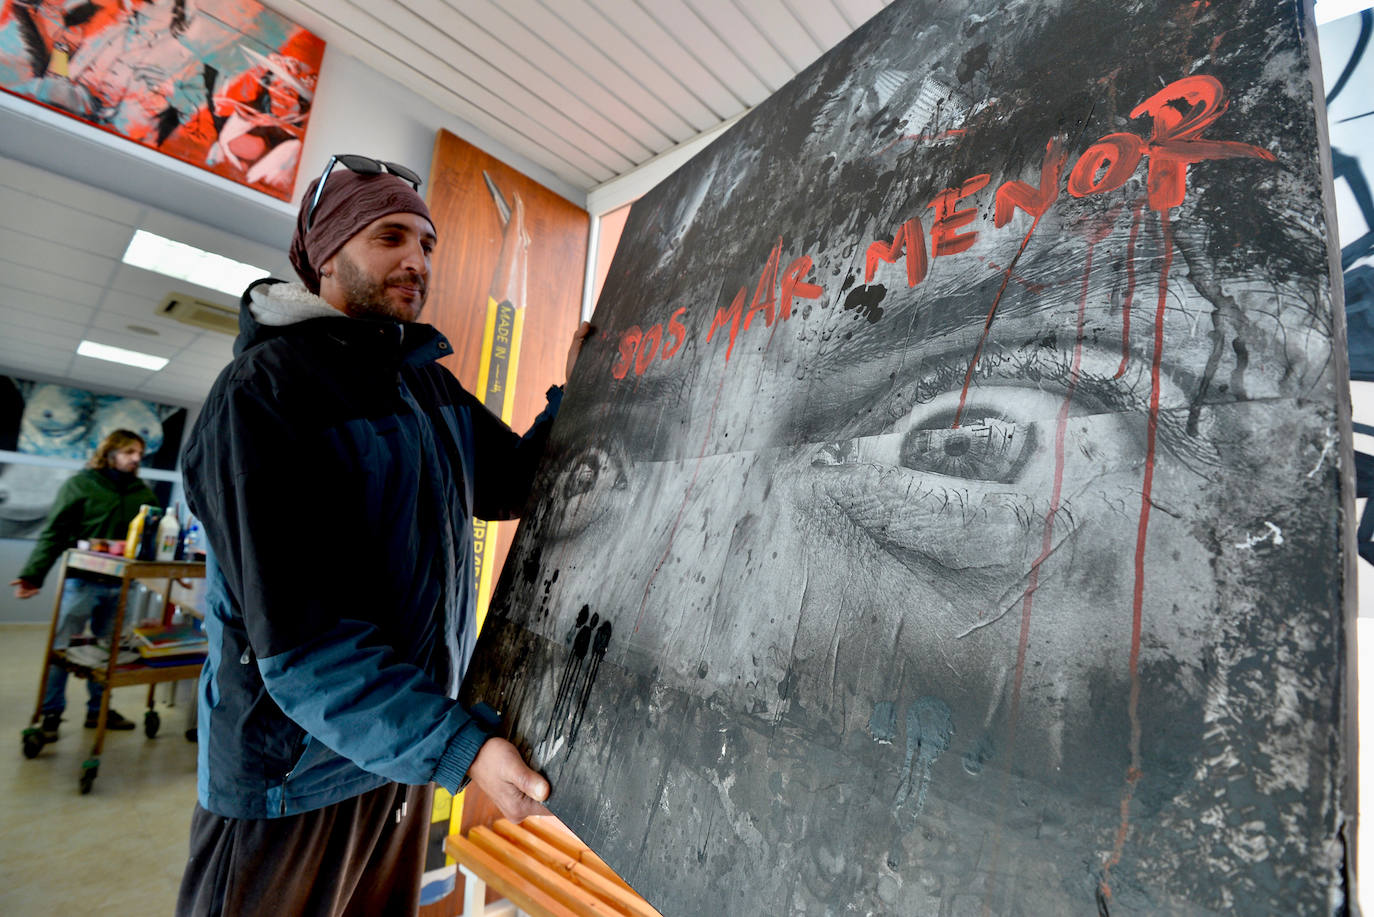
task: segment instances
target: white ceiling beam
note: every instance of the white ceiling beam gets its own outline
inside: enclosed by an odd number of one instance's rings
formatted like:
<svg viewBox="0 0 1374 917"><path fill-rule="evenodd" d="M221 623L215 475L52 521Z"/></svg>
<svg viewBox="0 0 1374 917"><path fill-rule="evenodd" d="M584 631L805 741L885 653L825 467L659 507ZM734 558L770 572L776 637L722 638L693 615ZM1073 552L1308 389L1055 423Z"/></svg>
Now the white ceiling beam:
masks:
<svg viewBox="0 0 1374 917"><path fill-rule="evenodd" d="M583 96L540 67L552 56L559 56L550 48L533 58L522 55L507 45L482 22L468 17L443 0L411 0L415 7L474 61L479 62L493 74L492 85L513 84L531 93L575 124L593 143L609 150L614 158L606 160L608 164L619 163L622 170L652 154L652 150L642 144L605 113L589 103Z"/></svg>
<svg viewBox="0 0 1374 917"><path fill-rule="evenodd" d="M418 88L429 87L449 94L465 108L482 113L506 130L514 130L524 139L522 145L528 147L532 144L555 156L572 169L594 179L610 170L560 135L538 117L525 112L416 42L413 34L403 34L377 18L374 13L348 2L328 0L328 15L351 35L369 47L369 55L362 58L371 66L383 59L399 63L408 70L407 84ZM310 4L321 4L325 0L305 0Z"/></svg>
<svg viewBox="0 0 1374 917"><path fill-rule="evenodd" d="M623 24L605 15L586 0L553 0L544 4L556 13L567 25L600 49L607 59L622 67L640 86L690 125L694 134L715 125L721 120L695 93L658 62L639 41L632 39L623 31Z"/></svg>
<svg viewBox="0 0 1374 917"><path fill-rule="evenodd" d="M115 259L26 233L17 229L0 226L0 252L4 252L4 259L24 265L32 269L101 285L108 280L118 263Z"/></svg>
<svg viewBox="0 0 1374 917"><path fill-rule="evenodd" d="M630 74L599 47L568 27L556 14L551 6L536 0L505 0L503 5L509 14L521 20L524 25L545 41L556 45L567 58L594 78L609 94L617 98L651 123L672 141L677 142L693 135L695 131L689 123L646 89Z"/></svg>
<svg viewBox="0 0 1374 917"><path fill-rule="evenodd" d="M528 61L599 111L621 131L633 139L644 157L652 156L653 152L673 143L671 138L648 119L625 103L589 73L567 57L555 44L545 40L492 0L446 0L470 18L482 22L484 26L519 57Z"/></svg>
<svg viewBox="0 0 1374 917"><path fill-rule="evenodd" d="M440 68L446 85L468 85L468 92L478 88L481 95L501 99L509 113L508 120L524 131L543 131L574 150L595 168L617 173L631 167L634 163L590 131L542 92L533 90L511 76L509 72L488 62L452 34L461 31L461 25L455 27L451 9L432 0L409 0L408 5L391 0L370 0L364 5L350 4L398 36L424 36L410 39Z"/></svg>
<svg viewBox="0 0 1374 917"><path fill-rule="evenodd" d="M827 50L836 44L850 33L851 28L832 0L781 0L797 19L818 46Z"/></svg>
<svg viewBox="0 0 1374 917"><path fill-rule="evenodd" d="M828 45L823 46L817 43L790 9L780 0L741 0L738 6L742 12L777 51L794 75L804 69L817 59Z"/></svg>
<svg viewBox="0 0 1374 917"><path fill-rule="evenodd" d="M742 60L709 23L683 0L642 0L645 9L666 31L678 37L679 41L711 72L727 85L731 86L745 104L752 107L767 98L770 91L755 69Z"/></svg>
<svg viewBox="0 0 1374 917"><path fill-rule="evenodd" d="M760 31L733 0L687 0L688 4L704 19L710 22L714 31L759 78L771 94L787 82L794 72L769 38Z"/></svg>
<svg viewBox="0 0 1374 917"><path fill-rule="evenodd" d="M714 119L707 129L720 121L734 116L747 107L747 103L702 63L683 42L683 38L668 31L636 0L590 0L607 18L618 24L623 32L651 51L667 71L672 74L711 110Z"/></svg>
<svg viewBox="0 0 1374 917"><path fill-rule="evenodd" d="M861 26L885 7L890 0L834 0L852 29L856 29Z"/></svg>

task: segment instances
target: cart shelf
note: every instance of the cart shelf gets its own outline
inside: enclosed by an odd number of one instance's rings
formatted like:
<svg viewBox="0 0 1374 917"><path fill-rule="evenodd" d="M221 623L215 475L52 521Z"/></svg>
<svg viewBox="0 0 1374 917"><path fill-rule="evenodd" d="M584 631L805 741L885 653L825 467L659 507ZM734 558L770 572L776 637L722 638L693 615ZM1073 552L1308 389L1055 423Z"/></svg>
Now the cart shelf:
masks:
<svg viewBox="0 0 1374 917"><path fill-rule="evenodd" d="M171 585L178 579L204 578L205 563L193 561L139 561L94 552L74 550L66 551L62 561L45 657L40 673L38 699L29 728L23 731L23 750L26 757L36 757L44 744L38 724L42 718L41 705L49 663L60 665L77 677L90 679L105 685L98 717L94 746L90 758L83 763L79 784L82 794L89 793L96 777L105 735L112 687L149 684L148 707L144 722L144 733L150 738L155 736L160 724L157 712L153 709L155 684L197 678L202 668L201 662L166 665L152 665L141 662L119 664L118 642L123 631L129 587L134 580L167 580L161 619L163 624L169 624L172 616ZM112 649L108 663L102 666L85 665L68 659L65 649L52 650L66 580L71 572L79 570L121 583L119 599L111 627Z"/></svg>

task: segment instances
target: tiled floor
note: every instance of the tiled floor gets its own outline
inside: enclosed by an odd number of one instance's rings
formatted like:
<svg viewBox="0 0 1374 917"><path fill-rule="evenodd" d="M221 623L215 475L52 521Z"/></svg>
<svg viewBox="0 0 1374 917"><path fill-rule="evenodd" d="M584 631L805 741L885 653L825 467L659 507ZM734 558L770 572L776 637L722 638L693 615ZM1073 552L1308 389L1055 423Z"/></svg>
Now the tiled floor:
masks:
<svg viewBox="0 0 1374 917"><path fill-rule="evenodd" d="M90 753L95 731L83 729L86 685L78 679L68 679L68 710L59 739L30 761L22 756L20 736L34 710L43 642L48 624L0 624L0 736L11 744L0 752L0 913L9 917L66 917L89 914L104 917L171 915L185 860L190 817L195 798L195 746L184 739L191 686L180 687L177 708L164 705L165 686L158 687L158 709L163 723L157 737L149 741L141 729L147 686L124 687L113 693L113 706L141 725L137 731L108 733L91 794L79 795L80 766Z"/></svg>

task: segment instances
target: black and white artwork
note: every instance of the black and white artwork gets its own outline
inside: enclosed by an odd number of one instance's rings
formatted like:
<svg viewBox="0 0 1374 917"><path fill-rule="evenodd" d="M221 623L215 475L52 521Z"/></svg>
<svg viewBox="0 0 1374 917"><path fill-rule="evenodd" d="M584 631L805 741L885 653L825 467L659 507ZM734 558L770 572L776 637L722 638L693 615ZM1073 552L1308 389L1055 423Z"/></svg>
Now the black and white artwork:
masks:
<svg viewBox="0 0 1374 917"><path fill-rule="evenodd" d="M538 494L520 526L462 694L501 710L506 732L552 781L551 809L666 915L1327 914L1343 911L1353 794L1349 755L1352 495L1346 355L1314 28L1301 3L1109 0L897 0L634 205L559 418Z"/></svg>

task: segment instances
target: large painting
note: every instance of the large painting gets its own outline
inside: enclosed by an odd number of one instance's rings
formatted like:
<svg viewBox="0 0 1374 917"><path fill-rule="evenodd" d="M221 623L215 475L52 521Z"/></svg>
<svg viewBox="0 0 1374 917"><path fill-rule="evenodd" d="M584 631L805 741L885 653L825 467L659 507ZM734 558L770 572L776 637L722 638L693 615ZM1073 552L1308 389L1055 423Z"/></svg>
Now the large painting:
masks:
<svg viewBox="0 0 1374 917"><path fill-rule="evenodd" d="M731 914L1328 914L1342 911L1353 805L1350 738L1351 489L1345 354L1313 27L1301 3L1115 0L897 0L633 206L594 318L598 331L570 382L540 493L518 532L463 692L504 712L504 728L553 783L552 810L668 917Z"/></svg>
<svg viewBox="0 0 1374 917"><path fill-rule="evenodd" d="M124 396L0 375L0 537L37 538L61 485L89 459L106 436L118 429L132 430L144 439L146 447L142 468L158 471L174 470L187 416L187 409ZM148 481L165 507L172 491L168 474Z"/></svg>
<svg viewBox="0 0 1374 917"><path fill-rule="evenodd" d="M5 0L0 3L0 89L52 108L120 136L284 200L290 200L324 49L323 40L252 0Z"/></svg>

